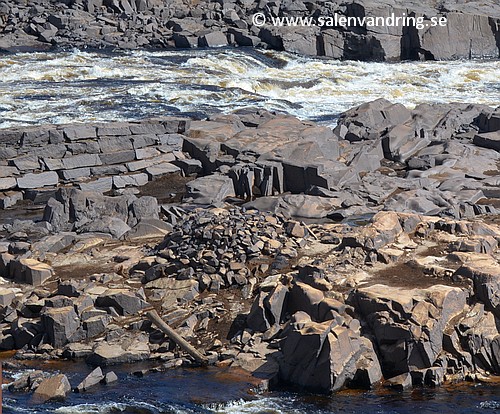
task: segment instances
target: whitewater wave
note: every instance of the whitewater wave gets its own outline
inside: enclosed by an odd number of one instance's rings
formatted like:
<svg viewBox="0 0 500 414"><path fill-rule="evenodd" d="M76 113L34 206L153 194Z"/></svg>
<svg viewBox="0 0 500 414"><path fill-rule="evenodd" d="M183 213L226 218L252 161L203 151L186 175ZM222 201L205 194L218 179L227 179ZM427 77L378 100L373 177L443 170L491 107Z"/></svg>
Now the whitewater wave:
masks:
<svg viewBox="0 0 500 414"><path fill-rule="evenodd" d="M152 116L169 115L184 112L206 115L254 106L270 110L285 111L304 119L318 120L331 126L341 112L361 103L382 97L412 107L420 103L445 102L466 102L497 106L500 101L500 61L416 62L384 63L341 61L302 57L282 52L261 52L230 49L231 50L138 51L109 54L81 51L21 54L0 56L0 128L19 125L136 119Z"/></svg>

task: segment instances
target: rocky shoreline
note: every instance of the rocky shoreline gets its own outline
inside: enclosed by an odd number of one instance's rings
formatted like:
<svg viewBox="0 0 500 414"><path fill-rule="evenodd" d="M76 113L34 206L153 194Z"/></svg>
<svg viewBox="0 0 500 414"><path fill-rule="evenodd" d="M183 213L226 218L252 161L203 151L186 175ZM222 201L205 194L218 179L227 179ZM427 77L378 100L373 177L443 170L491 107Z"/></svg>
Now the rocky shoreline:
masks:
<svg viewBox="0 0 500 414"><path fill-rule="evenodd" d="M473 59L497 59L500 55L500 7L494 0L461 2L447 1L411 1L389 0L373 2L366 0L345 1L233 0L202 1L186 0L72 0L61 1L18 0L0 3L0 51L9 52L43 50L54 48L138 49L143 48L180 48L233 46L268 48L306 55L340 59L379 61ZM420 30L414 27L280 27L269 24L270 17L331 17L335 14L357 18L370 17L404 16L423 17L426 24L434 17L447 18L447 27L425 27ZM261 27L255 25L252 18L255 13L263 13L268 23Z"/></svg>
<svg viewBox="0 0 500 414"><path fill-rule="evenodd" d="M244 368L260 380L262 388L291 385L326 394L345 388L437 386L446 382L485 380L500 374L499 228L498 224L500 108L461 104L421 105L412 110L381 99L346 111L334 130L286 115L257 110L242 110L200 121L181 117L104 124L56 125L1 130L2 204L8 217L25 208L38 208L34 218L12 218L2 224L0 246L1 304L0 350L15 350L14 367L23 360L84 359L93 370L79 391L115 378L108 365L155 360L158 370L200 365L146 317L153 309L186 341L201 351L209 364ZM63 398L71 389L64 375L49 378L29 372L9 386L13 390L35 390L41 400ZM187 184L183 194L170 194L180 181ZM156 198L144 189L156 184Z"/></svg>

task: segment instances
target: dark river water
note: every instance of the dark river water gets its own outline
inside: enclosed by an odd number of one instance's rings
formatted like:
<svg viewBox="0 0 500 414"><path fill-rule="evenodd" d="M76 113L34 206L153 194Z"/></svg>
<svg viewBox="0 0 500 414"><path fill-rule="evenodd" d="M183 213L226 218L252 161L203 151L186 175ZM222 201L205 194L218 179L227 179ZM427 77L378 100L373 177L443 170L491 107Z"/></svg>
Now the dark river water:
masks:
<svg viewBox="0 0 500 414"><path fill-rule="evenodd" d="M289 391L276 391L265 393L258 393L245 375L226 369L178 369L160 373L154 373L138 378L130 373L142 367L125 366L119 368L113 367L120 380L113 385L100 385L85 393L72 393L65 402L33 405L30 394L9 392L4 385L4 413L48 413L71 414L131 413L140 414L173 413L266 413L270 414L287 413L376 413L384 414L399 413L421 413L500 413L500 387L486 384L473 384L445 387L438 389L416 389L410 392L369 391L351 391L329 396L296 393ZM58 372L65 373L74 387L92 370L83 364L69 364L59 365ZM7 371L5 376L17 375Z"/></svg>
<svg viewBox="0 0 500 414"><path fill-rule="evenodd" d="M256 107L285 112L325 124L333 124L340 113L356 105L382 97L412 107L420 103L443 102L480 103L497 106L500 102L500 61L406 62L389 64L385 63L328 60L300 57L282 52L261 52L238 49L139 51L109 54L84 51L73 51L54 53L31 53L0 56L0 128L19 125L140 119L146 117L184 113L201 116L222 112L227 113L239 108Z"/></svg>

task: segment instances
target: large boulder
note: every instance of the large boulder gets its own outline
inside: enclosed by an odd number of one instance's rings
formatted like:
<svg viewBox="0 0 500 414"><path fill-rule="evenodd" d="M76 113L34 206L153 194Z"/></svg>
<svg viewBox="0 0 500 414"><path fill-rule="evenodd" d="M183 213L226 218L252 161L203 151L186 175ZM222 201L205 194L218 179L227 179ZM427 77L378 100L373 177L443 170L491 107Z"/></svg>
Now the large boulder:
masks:
<svg viewBox="0 0 500 414"><path fill-rule="evenodd" d="M386 376L390 377L405 373L432 367L443 349L443 331L448 328L451 320L462 312L466 306L467 294L462 289L448 286L440 285L433 286L427 289L408 289L379 285L374 285L369 287L361 288L351 295L351 302L362 317L367 321L376 340L381 357L382 367Z"/></svg>
<svg viewBox="0 0 500 414"><path fill-rule="evenodd" d="M296 314L292 320L291 331L283 342L282 347L283 358L280 362L280 378L285 382L295 384L310 390L325 392L337 391L352 382L364 387L369 387L382 379L382 375L378 361L370 341L360 336L359 333L345 326L338 325L334 320L321 323L313 322L300 312L300 318Z"/></svg>
<svg viewBox="0 0 500 414"><path fill-rule="evenodd" d="M121 315L127 316L137 314L142 309L147 306L147 303L138 296L129 290L125 289L109 289L96 299L96 306L105 308L112 307Z"/></svg>
<svg viewBox="0 0 500 414"><path fill-rule="evenodd" d="M46 333L47 333L50 344L56 348L60 348L72 340L79 330L80 326L80 320L72 305L60 308L46 308L42 314L42 322ZM84 339L84 335L80 338L78 335L78 339Z"/></svg>
<svg viewBox="0 0 500 414"><path fill-rule="evenodd" d="M71 391L71 386L69 382L67 377L63 374L59 374L52 377L43 380L37 388L34 393L33 398L37 403L43 403L49 401L63 401Z"/></svg>

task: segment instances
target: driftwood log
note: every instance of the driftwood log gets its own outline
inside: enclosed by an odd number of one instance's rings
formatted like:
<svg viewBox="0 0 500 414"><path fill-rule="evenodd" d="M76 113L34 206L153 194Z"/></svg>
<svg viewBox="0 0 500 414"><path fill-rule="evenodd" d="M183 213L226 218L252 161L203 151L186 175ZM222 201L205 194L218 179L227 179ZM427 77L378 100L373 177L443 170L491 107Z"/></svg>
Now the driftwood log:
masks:
<svg viewBox="0 0 500 414"><path fill-rule="evenodd" d="M203 365L208 365L208 358L203 355L188 342L183 338L172 328L164 321L161 318L155 310L146 312L147 317L163 332L179 346L199 363Z"/></svg>

